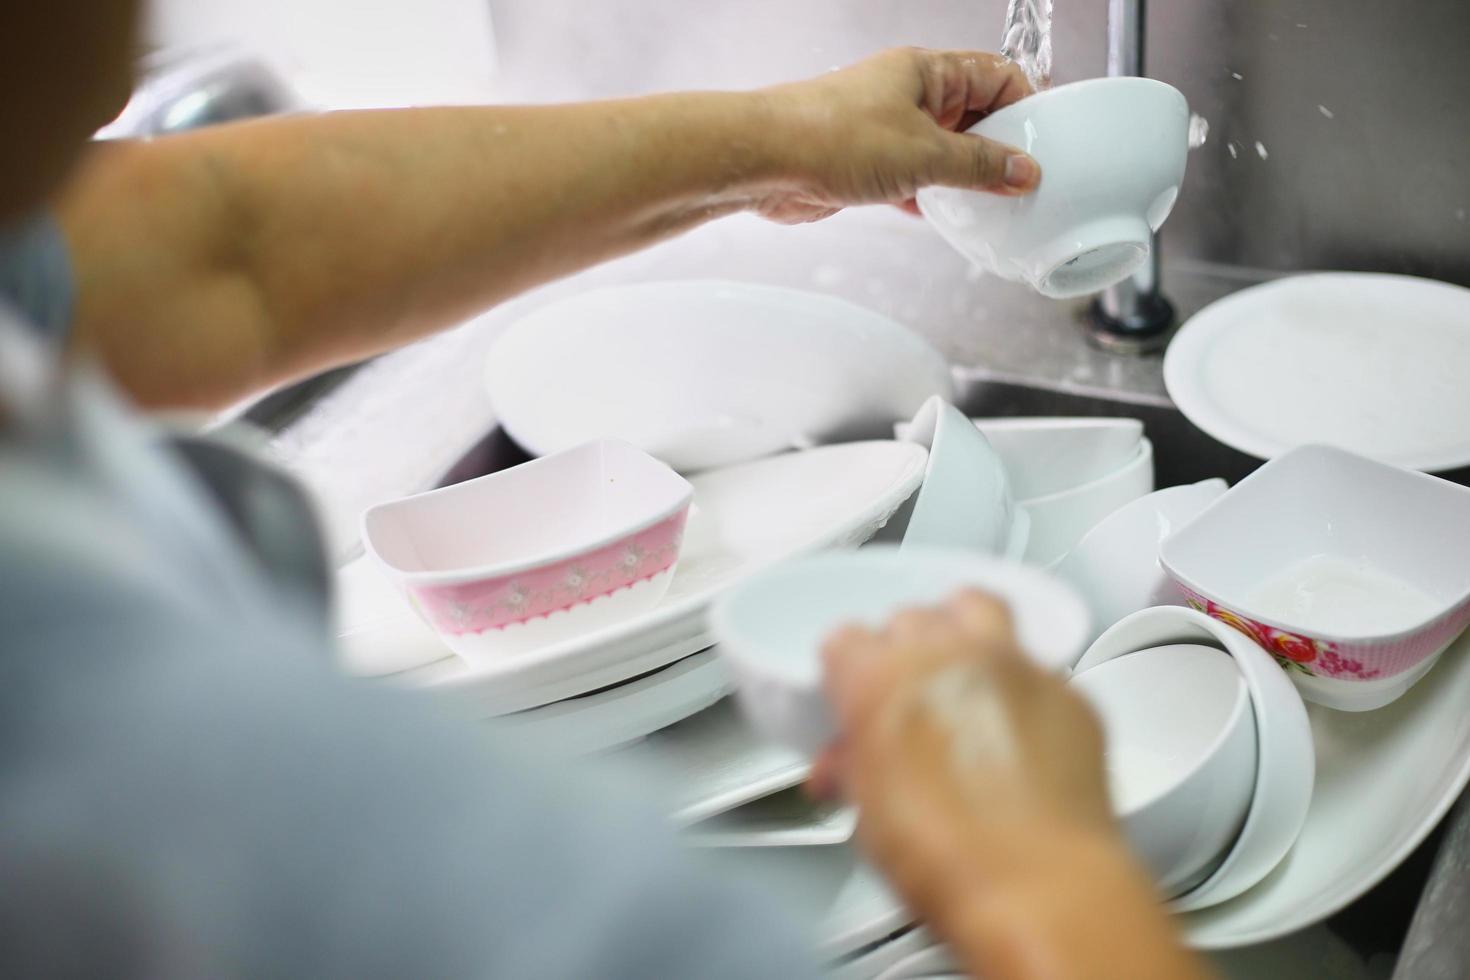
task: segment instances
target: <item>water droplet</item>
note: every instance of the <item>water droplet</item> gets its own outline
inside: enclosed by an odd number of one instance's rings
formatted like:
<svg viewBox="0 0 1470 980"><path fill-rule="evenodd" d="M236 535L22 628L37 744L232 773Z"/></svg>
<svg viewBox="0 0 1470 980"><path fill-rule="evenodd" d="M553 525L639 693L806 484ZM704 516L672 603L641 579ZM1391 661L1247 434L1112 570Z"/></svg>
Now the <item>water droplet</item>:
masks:
<svg viewBox="0 0 1470 980"><path fill-rule="evenodd" d="M1227 149L1232 159L1238 159L1238 152L1236 144L1232 141L1226 143Z"/></svg>
<svg viewBox="0 0 1470 980"><path fill-rule="evenodd" d="M1269 154L1264 144L1260 141L1255 141L1255 149L1260 159L1264 160L1268 159Z"/></svg>
<svg viewBox="0 0 1470 980"><path fill-rule="evenodd" d="M1198 149L1206 144L1209 132L1209 124L1207 119L1197 113L1191 113L1188 132L1190 149Z"/></svg>
<svg viewBox="0 0 1470 980"><path fill-rule="evenodd" d="M1231 76L1236 80L1243 80L1244 76L1238 72L1231 72Z"/></svg>
<svg viewBox="0 0 1470 980"><path fill-rule="evenodd" d="M1320 113L1327 119L1334 119L1335 115L1333 112L1323 105L1318 104L1318 108Z"/></svg>

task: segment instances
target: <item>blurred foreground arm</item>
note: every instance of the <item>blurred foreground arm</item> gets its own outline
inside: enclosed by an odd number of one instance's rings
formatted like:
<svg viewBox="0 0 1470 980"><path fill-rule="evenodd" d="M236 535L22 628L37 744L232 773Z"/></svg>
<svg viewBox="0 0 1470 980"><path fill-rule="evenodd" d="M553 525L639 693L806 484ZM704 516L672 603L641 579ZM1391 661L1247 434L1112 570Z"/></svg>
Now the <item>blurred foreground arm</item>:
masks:
<svg viewBox="0 0 1470 980"><path fill-rule="evenodd" d="M655 242L721 215L747 209L784 222L815 220L848 205L910 202L917 188L934 183L1018 193L1034 186L1040 174L1030 157L954 130L1027 94L1021 72L991 55L898 50L807 82L747 93L686 93L589 104L354 112L258 121L157 140L96 146L59 205L80 285L75 336L83 347L100 354L119 381L143 403L200 407L221 406L261 388L380 352L462 319L533 286Z"/></svg>
<svg viewBox="0 0 1470 980"><path fill-rule="evenodd" d="M942 936L974 975L994 980L1198 980L1209 975L1203 965L1181 946L1144 871L1134 862L1109 809L1099 725L1088 707L1059 681L1030 663L1018 649L1005 605L979 594L965 594L941 609L900 614L882 633L853 628L833 638L827 649L828 690L840 720L844 741L819 764L813 787L821 794L843 790L860 806L860 842L922 918Z"/></svg>

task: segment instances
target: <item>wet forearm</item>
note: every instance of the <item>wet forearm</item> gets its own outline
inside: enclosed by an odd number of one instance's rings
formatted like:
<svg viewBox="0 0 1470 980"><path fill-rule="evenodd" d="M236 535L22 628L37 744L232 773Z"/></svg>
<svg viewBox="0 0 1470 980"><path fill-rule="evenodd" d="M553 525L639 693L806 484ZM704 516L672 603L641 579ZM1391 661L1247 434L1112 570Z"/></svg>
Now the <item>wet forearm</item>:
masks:
<svg viewBox="0 0 1470 980"><path fill-rule="evenodd" d="M263 121L142 144L100 149L60 209L72 243L79 285L78 334L144 402L218 405L266 385L380 352L477 312L517 292L642 246L748 204L779 173L760 95L697 93L568 106L433 109L348 113Z"/></svg>

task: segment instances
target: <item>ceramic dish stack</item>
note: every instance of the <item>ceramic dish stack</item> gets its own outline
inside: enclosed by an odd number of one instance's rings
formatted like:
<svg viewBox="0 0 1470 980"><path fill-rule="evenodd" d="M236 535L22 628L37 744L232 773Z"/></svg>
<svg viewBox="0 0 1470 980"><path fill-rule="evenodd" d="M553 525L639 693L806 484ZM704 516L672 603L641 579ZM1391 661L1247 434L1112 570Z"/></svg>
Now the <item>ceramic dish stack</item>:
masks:
<svg viewBox="0 0 1470 980"><path fill-rule="evenodd" d="M395 683L440 693L479 717L514 716L506 723L539 736L562 729L570 747L601 748L640 736L709 705L728 690L722 666L712 655L690 662L713 644L704 618L710 602L733 582L772 562L824 548L855 546L871 537L913 493L923 476L928 454L920 445L867 441L786 454L702 473L687 481L692 496L677 558L663 591L615 619L549 638L541 645L506 653L482 649L455 656L455 620L424 617L367 556L338 574L343 610L339 628L344 666L353 674L386 677ZM427 495L428 503L456 508L476 505L474 481ZM658 550L638 540L614 557L653 563ZM557 585L597 571L575 563L559 569ZM550 498L532 483L525 506L540 507ZM493 487L510 481L494 475L483 482ZM523 521L527 526L547 524L533 517ZM495 595L503 606L516 596Z"/></svg>
<svg viewBox="0 0 1470 980"><path fill-rule="evenodd" d="M1086 533L1114 511L1154 489L1153 449L1138 420L1119 418L1018 418L973 420L1004 464L1014 496L1031 525L1025 559L1035 565L1051 564L1075 546Z"/></svg>

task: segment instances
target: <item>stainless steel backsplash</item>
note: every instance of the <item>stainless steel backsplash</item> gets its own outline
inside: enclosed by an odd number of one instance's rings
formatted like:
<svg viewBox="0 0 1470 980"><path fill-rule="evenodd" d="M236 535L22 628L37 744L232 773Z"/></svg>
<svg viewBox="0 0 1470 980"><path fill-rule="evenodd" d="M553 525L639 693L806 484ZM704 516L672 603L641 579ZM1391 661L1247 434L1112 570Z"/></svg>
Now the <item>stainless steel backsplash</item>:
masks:
<svg viewBox="0 0 1470 980"><path fill-rule="evenodd" d="M1173 257L1272 270L1359 269L1419 274L1470 285L1470 4L1464 0L1153 0L1149 7L1148 73L1178 86L1210 124L1209 142L1192 155L1186 188L1165 232L1165 248ZM749 87L815 74L894 44L995 49L1001 34L1005 0L491 0L503 89L508 98L530 101L594 98L677 88ZM1057 83L1104 74L1105 0L1057 0L1053 32Z"/></svg>

